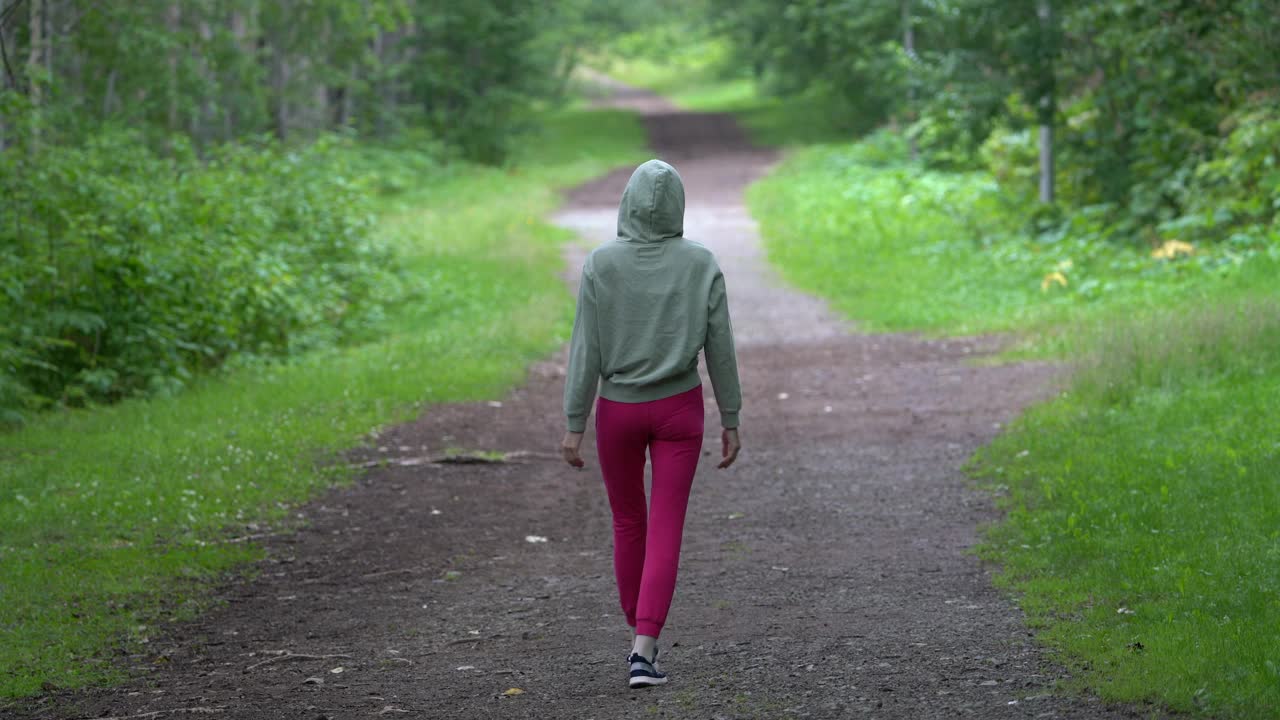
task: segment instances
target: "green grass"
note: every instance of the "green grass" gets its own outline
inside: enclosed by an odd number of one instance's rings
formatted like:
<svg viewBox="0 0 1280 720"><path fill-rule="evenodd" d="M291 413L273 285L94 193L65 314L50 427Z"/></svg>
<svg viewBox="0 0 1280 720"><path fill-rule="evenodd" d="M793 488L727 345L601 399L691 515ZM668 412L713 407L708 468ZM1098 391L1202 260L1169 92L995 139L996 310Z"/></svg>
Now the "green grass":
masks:
<svg viewBox="0 0 1280 720"><path fill-rule="evenodd" d="M1259 283L1273 265L1260 256L1249 261L1209 249L1187 259L1154 259L1149 248L1067 237L1048 242L1027 236L1019 210L988 174L931 171L903 161L908 150L898 137L882 131L859 143L807 147L792 154L780 168L748 190L749 206L761 225L767 253L792 283L829 298L835 307L869 331L919 330L960 334L1008 331L1030 333L1035 342L1052 350L1073 340L1061 330L1077 323L1103 323L1139 308L1159 308L1194 298L1211 299L1221 287ZM1272 254L1280 260L1280 242Z"/></svg>
<svg viewBox="0 0 1280 720"><path fill-rule="evenodd" d="M990 531L982 553L1004 566L999 582L1016 593L1040 637L1106 699L1154 701L1216 717L1273 718L1280 715L1280 484L1280 308L1275 295L1118 322L1097 332L1070 393L1030 412L975 459L973 470L998 492L1008 517Z"/></svg>
<svg viewBox="0 0 1280 720"><path fill-rule="evenodd" d="M565 341L572 301L558 277L566 234L542 220L559 202L556 189L643 158L644 134L635 119L622 113L555 112L508 169L455 165L437 169L388 203L381 230L393 238L420 293L386 321L384 335L363 345L304 356L284 364L236 369L205 380L181 395L40 417L21 430L0 437L0 696L24 697L48 687L69 688L119 680L125 672L111 655L115 648L138 649L166 622L191 616L207 606L207 588L262 555L252 543L233 539L288 527L292 506L350 476L335 454L359 444L376 428L412 417L430 403L491 398L522 378L525 366ZM396 170L392 153L370 153L390 174Z"/></svg>

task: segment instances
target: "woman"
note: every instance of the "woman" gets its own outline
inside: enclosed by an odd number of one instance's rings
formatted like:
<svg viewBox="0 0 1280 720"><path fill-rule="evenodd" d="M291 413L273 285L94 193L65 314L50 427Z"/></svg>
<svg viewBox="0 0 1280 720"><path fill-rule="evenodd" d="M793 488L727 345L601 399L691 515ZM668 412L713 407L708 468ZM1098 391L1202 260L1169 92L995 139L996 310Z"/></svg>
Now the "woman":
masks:
<svg viewBox="0 0 1280 720"><path fill-rule="evenodd" d="M631 688L664 684L667 677L656 669L657 641L672 600L687 502L701 450L704 422L703 393L698 372L698 352L703 349L723 428L721 469L731 466L739 453L738 422L740 391L724 280L712 252L701 244L683 238L684 188L679 174L669 164L653 159L636 168L624 192L619 209L616 239L594 250L584 264L571 343L564 402L569 427L562 444L562 454L571 467L584 468L579 449L598 384L600 398L595 421L598 456L613 516L615 573L622 609L636 636L629 659ZM651 505L647 509L644 482L646 448L652 461Z"/></svg>

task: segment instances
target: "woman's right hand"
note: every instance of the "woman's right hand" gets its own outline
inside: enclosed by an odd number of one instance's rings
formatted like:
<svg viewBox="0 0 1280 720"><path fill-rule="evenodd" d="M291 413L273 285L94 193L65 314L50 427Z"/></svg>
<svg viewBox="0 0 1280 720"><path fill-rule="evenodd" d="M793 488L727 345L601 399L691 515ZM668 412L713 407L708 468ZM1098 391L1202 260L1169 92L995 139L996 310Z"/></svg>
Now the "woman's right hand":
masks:
<svg viewBox="0 0 1280 720"><path fill-rule="evenodd" d="M741 448L737 427L722 430L722 460L718 465L719 470L727 468L733 464Z"/></svg>

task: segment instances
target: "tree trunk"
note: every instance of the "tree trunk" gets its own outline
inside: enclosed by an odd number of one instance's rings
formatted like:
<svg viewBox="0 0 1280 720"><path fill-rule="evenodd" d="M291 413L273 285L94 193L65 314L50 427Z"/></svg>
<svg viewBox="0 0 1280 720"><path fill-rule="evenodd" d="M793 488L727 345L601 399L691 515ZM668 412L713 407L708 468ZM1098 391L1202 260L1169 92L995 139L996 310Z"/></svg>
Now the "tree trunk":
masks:
<svg viewBox="0 0 1280 720"><path fill-rule="evenodd" d="M117 69L111 69L108 74L103 98L102 115L104 121L110 118L116 103L116 93L115 89L118 73Z"/></svg>
<svg viewBox="0 0 1280 720"><path fill-rule="evenodd" d="M179 29L181 17L181 8L177 1L171 1L166 10L166 28L168 32L169 47L167 61L167 109L166 120L168 129L171 133L178 131L178 51L176 37Z"/></svg>
<svg viewBox="0 0 1280 720"><path fill-rule="evenodd" d="M238 9L231 12L228 21L230 31L235 40L236 46L245 57L253 57L254 48L247 38L248 34L246 18L244 13ZM240 110L239 103L234 101L230 95L224 90L222 98L223 107L222 111L224 127L223 134L223 139L228 140L236 135L240 127ZM226 86L233 86L229 81Z"/></svg>
<svg viewBox="0 0 1280 720"><path fill-rule="evenodd" d="M200 18L198 25L198 35L201 47L192 49L193 58L201 77L201 99L199 112L191 114L191 133L201 148L206 147L212 138L213 126L216 120L215 104L212 90L217 84L216 73L208 60L208 50L214 37L212 27L207 16Z"/></svg>
<svg viewBox="0 0 1280 720"><path fill-rule="evenodd" d="M10 55L16 53L15 40L7 25L0 23L0 48L4 53L4 58L0 66L0 75L3 75L3 83L0 83L0 88L16 91L18 89L13 85L17 78L10 78L10 71L17 60ZM8 140L7 125L5 116L0 113L0 152L7 148Z"/></svg>
<svg viewBox="0 0 1280 720"><path fill-rule="evenodd" d="M269 45L269 76L271 92L270 103L272 127L277 138L283 141L287 139L289 124L288 101L287 96L291 69L288 60L286 48L287 30L279 26L280 21L278 20L267 34Z"/></svg>
<svg viewBox="0 0 1280 720"><path fill-rule="evenodd" d="M1054 168L1055 162L1053 142L1054 126L1050 123L1039 125L1039 159L1040 163L1039 196L1040 202L1047 204L1053 203L1055 198L1055 172Z"/></svg>
<svg viewBox="0 0 1280 720"><path fill-rule="evenodd" d="M374 135L381 137L386 134L385 107L384 101L386 80L382 75L386 72L387 64L384 51L386 31L379 29L374 36L372 41L375 63L378 70L373 89L373 96L376 100L375 106L372 110L374 117Z"/></svg>
<svg viewBox="0 0 1280 720"><path fill-rule="evenodd" d="M286 58L282 57L283 53L277 45L273 50L271 81L273 100L272 122L277 139L286 140L288 133L288 112L286 95L290 69Z"/></svg>
<svg viewBox="0 0 1280 720"><path fill-rule="evenodd" d="M901 0L901 10L903 29L903 48L911 67L908 72L907 125L914 121L916 99L915 76L914 64L916 56L915 49L915 39L910 0ZM909 155L912 162L918 158L918 148L915 140L908 130Z"/></svg>
<svg viewBox="0 0 1280 720"><path fill-rule="evenodd" d="M31 103L33 116L31 125L32 151L39 144L40 134L40 113L43 96L43 81L36 78L39 73L42 58L44 9L42 0L29 0L29 51L27 63L27 77L29 88L28 94Z"/></svg>
<svg viewBox="0 0 1280 720"><path fill-rule="evenodd" d="M1056 93L1055 70L1057 41L1053 15L1050 0L1038 0L1037 12L1041 35L1041 50L1043 54L1039 69L1041 90L1038 109L1039 129L1039 158L1040 162L1039 199L1041 203L1050 204L1055 201L1055 182L1054 127L1056 112Z"/></svg>

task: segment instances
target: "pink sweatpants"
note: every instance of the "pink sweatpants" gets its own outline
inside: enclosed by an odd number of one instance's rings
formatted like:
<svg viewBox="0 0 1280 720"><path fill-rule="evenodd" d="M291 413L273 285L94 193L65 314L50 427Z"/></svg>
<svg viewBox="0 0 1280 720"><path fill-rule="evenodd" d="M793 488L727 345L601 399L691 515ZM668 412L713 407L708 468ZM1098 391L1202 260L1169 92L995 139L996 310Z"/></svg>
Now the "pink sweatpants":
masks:
<svg viewBox="0 0 1280 720"><path fill-rule="evenodd" d="M674 396L644 403L620 403L601 398L597 405L595 425L598 455L613 517L615 574L622 608L627 621L639 634L658 637L664 625L674 592L684 521L691 487L701 451L704 425L702 386ZM646 447L652 462L651 500L646 508L644 477Z"/></svg>

